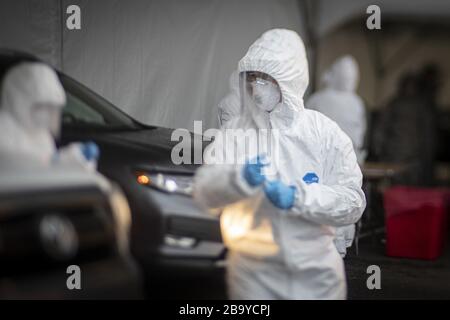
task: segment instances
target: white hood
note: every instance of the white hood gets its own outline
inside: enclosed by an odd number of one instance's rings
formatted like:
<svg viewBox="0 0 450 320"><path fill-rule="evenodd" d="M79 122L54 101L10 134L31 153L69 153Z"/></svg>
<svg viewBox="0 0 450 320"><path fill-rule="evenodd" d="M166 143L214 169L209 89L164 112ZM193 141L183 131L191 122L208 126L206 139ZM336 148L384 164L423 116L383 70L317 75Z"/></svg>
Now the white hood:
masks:
<svg viewBox="0 0 450 320"><path fill-rule="evenodd" d="M359 70L358 65L356 61L353 57L349 55L345 55L337 59L328 70L324 73L322 77L322 81L326 88L330 88L335 90L342 91L354 92L357 87L359 79Z"/></svg>
<svg viewBox="0 0 450 320"><path fill-rule="evenodd" d="M61 108L66 104L66 99L64 91L55 72L51 68L44 64L40 63L23 63L13 68L5 77L2 89L2 96L1 105L3 110L11 115L21 125L28 130L35 128L32 109L41 104Z"/></svg>
<svg viewBox="0 0 450 320"><path fill-rule="evenodd" d="M304 109L303 97L309 82L308 64L304 45L302 40L296 32L284 29L273 29L266 32L251 45L247 53L240 61L238 67L238 72L249 71L258 71L268 74L278 82L282 96L282 104L281 108L278 107L271 113L282 118L294 118L296 113Z"/></svg>
<svg viewBox="0 0 450 320"><path fill-rule="evenodd" d="M64 91L55 72L49 67L41 63L23 63L12 68L5 76L1 90L0 127L2 131L0 138L0 170L8 170L9 166L28 168L35 160L38 165L48 165L56 151L54 140L50 131L50 124L45 128L46 123L37 118L34 108L41 105L50 108L62 109L66 100Z"/></svg>

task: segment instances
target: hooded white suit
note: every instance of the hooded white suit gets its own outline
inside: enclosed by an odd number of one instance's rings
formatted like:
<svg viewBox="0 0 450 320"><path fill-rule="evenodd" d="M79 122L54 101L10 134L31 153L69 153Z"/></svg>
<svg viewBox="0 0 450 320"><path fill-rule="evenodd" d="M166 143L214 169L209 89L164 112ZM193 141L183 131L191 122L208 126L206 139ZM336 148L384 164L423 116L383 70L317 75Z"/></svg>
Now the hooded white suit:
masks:
<svg viewBox="0 0 450 320"><path fill-rule="evenodd" d="M305 50L302 40L294 31L275 29L266 32L253 44L239 63L238 72L257 71L268 74L278 82L283 100L270 113L259 110L253 106L241 107L241 114L227 123L221 130L246 128L262 129L268 128L278 130L279 156L271 160L271 166L275 167L277 178L288 184L296 185L297 191L294 207L287 210L278 209L271 204L260 187L251 187L243 177L241 164L224 164L209 156L209 150L224 148L225 153L230 151L228 143L225 148L218 139L210 144L205 152L205 164L196 173L194 184L194 197L198 202L211 209L222 208L221 224L224 241L230 251L228 258L228 281L230 297L240 299L342 299L346 297L346 284L343 262L334 245L335 227L357 222L365 207L365 198L361 189L362 175L356 160L351 141L334 122L317 112L303 109L303 96L308 84L308 68ZM309 175L315 175L318 179L315 184L306 182ZM240 155L246 159L253 158L258 154ZM242 143L242 138L236 144Z"/></svg>
<svg viewBox="0 0 450 320"><path fill-rule="evenodd" d="M367 126L366 119L366 113L364 103L360 97L355 92L359 78L358 64L352 56L346 55L336 60L333 64L323 75L324 89L313 94L306 103L306 107L320 112L336 122L345 133L349 136L352 141L359 163L363 163L365 158L364 141Z"/></svg>
<svg viewBox="0 0 450 320"><path fill-rule="evenodd" d="M61 112L66 102L66 95L55 71L44 63L26 62L13 67L6 74L2 82L0 113L0 126L1 130L0 141L0 170L14 170L35 169L57 165L67 165L95 171L95 163L87 161L81 151L79 143L73 143L58 151L53 138L59 135L61 116Z"/></svg>
<svg viewBox="0 0 450 320"><path fill-rule="evenodd" d="M58 133L60 117L60 111L66 103L65 93L56 74L50 67L40 63L23 63L12 68L4 77L1 93L0 124L2 131L0 139L0 147L1 153L0 160L1 168L17 167L23 168L33 166L44 166L50 163L56 151L56 147L51 133L51 129ZM47 119L40 117L47 115Z"/></svg>
<svg viewBox="0 0 450 320"><path fill-rule="evenodd" d="M351 139L359 163L363 164L366 154L364 147L364 141L367 125L365 107L363 101L355 92L358 82L359 75L358 64L352 56L346 55L334 61L333 65L323 74L324 89L317 92L310 97L306 104L306 107L320 112L336 122L339 126ZM342 256L346 255L347 248L351 246L355 235L355 226L353 224L338 229L335 241L338 250Z"/></svg>
<svg viewBox="0 0 450 320"><path fill-rule="evenodd" d="M239 76L237 71L234 71L231 75L229 81L229 86L230 92L220 101L218 106L219 114L218 116L219 120L219 125L221 126L230 120L234 117L240 114L240 107L239 84Z"/></svg>

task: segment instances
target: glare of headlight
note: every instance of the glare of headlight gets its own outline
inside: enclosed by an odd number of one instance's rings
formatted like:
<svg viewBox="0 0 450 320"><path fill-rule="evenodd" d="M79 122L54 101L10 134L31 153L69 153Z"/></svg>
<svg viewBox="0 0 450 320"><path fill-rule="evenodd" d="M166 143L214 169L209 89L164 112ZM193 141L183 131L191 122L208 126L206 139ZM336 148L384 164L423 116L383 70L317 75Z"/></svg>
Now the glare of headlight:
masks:
<svg viewBox="0 0 450 320"><path fill-rule="evenodd" d="M135 173L136 181L141 185L149 186L155 189L169 193L173 193L185 195L190 196L192 195L192 189L191 182L186 180L186 177L180 176L169 176L162 173L146 173L142 171L136 171Z"/></svg>
<svg viewBox="0 0 450 320"><path fill-rule="evenodd" d="M146 185L149 184L150 180L148 176L143 174L142 174L137 177L137 182L142 185Z"/></svg>
<svg viewBox="0 0 450 320"><path fill-rule="evenodd" d="M177 185L175 181L170 179L167 179L165 183L166 188L169 192L173 192L177 189Z"/></svg>
<svg viewBox="0 0 450 320"><path fill-rule="evenodd" d="M56 214L47 214L40 220L39 227L40 239L45 251L51 256L56 259L68 259L74 257L78 250L79 242L78 235L74 226L70 219L62 215Z"/></svg>
<svg viewBox="0 0 450 320"><path fill-rule="evenodd" d="M195 238L185 237L179 237L170 235L166 235L164 239L165 244L170 246L175 247L186 249L194 247L196 243L197 242Z"/></svg>

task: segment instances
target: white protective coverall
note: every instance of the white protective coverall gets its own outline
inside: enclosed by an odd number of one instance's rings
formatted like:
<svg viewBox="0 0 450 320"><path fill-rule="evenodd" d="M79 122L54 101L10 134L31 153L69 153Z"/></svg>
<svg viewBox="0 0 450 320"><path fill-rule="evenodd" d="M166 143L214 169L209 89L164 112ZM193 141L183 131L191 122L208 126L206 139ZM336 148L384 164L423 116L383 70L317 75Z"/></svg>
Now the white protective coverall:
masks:
<svg viewBox="0 0 450 320"><path fill-rule="evenodd" d="M298 188L293 209L283 210L274 207L266 197L261 187L251 187L242 176L243 162L223 163L209 151L224 149L224 153L230 152L228 142L224 147L223 140L217 139L206 148L204 155L205 164L196 172L194 183L194 198L213 212L221 212L221 228L225 244L229 249L227 274L229 294L232 299L344 299L346 295L346 283L343 262L333 243L336 226L348 225L357 221L365 208L365 196L361 189L362 175L354 153L351 141L335 123L318 112L304 109L303 96L309 81L307 60L304 45L297 33L282 29L273 29L264 33L249 49L238 65L238 72L255 71L266 73L277 81L282 95L282 100L271 113L263 111L252 105L241 108L241 114L228 122L220 130L225 136L233 129L249 128L278 130L279 156L271 159L270 165L275 167L276 176L267 176L271 181L275 178ZM315 174L318 179L317 183L305 183L305 177ZM257 157L257 151L239 155L247 160ZM237 139L235 144L245 143L244 139Z"/></svg>
<svg viewBox="0 0 450 320"><path fill-rule="evenodd" d="M0 137L0 170L23 169L32 169L57 165L68 165L90 170L94 169L93 164L85 160L78 143L74 143L58 151L55 145L54 137L58 136L60 131L61 111L66 102L66 95L55 71L44 63L26 62L13 67L6 74L2 82L0 113L0 126L2 133Z"/></svg>
<svg viewBox="0 0 450 320"><path fill-rule="evenodd" d="M306 107L320 112L336 122L339 126L351 139L359 163L363 164L366 154L364 147L364 140L367 126L366 113L364 103L360 97L355 92L359 78L359 69L356 61L351 55L346 55L337 59L327 71L323 75L322 80L324 84L324 88L311 96L306 103ZM335 243L340 254L344 257L347 251L347 248L351 246L355 235L355 224L339 228L337 227Z"/></svg>
<svg viewBox="0 0 450 320"><path fill-rule="evenodd" d="M318 111L322 113L337 123L344 132L349 136L352 141L359 163L363 163L366 155L364 148L364 140L367 126L366 113L364 103L360 97L355 92L359 79L359 69L356 60L349 54L337 59L329 69L323 74L322 79L325 88L313 94L306 102L306 107Z"/></svg>
<svg viewBox="0 0 450 320"><path fill-rule="evenodd" d="M223 125L234 117L239 115L241 113L240 108L239 81L239 75L237 71L234 71L231 75L229 81L229 87L230 91L219 103L218 110L219 126Z"/></svg>

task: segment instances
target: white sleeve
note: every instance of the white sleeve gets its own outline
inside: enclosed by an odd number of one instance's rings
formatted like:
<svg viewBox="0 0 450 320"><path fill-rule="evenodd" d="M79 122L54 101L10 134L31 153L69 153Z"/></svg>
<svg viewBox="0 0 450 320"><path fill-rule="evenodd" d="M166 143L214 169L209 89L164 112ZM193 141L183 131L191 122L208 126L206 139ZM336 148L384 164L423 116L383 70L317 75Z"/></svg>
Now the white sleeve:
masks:
<svg viewBox="0 0 450 320"><path fill-rule="evenodd" d="M220 125L222 125L229 121L233 118L240 115L240 99L238 93L232 91L219 102L219 104L218 108Z"/></svg>
<svg viewBox="0 0 450 320"><path fill-rule="evenodd" d="M59 149L54 160L53 164L61 166L69 166L74 167L81 168L88 171L95 172L97 171L97 160L90 161L85 158L81 150L82 143L76 142L70 144Z"/></svg>
<svg viewBox="0 0 450 320"><path fill-rule="evenodd" d="M297 182L297 188L296 201L293 208L288 213L296 216L300 216L317 223L335 226L343 226L355 223L359 220L366 206L366 201L365 196L361 188L362 184L362 174L355 155L351 141L337 126L331 125L330 133L324 142L324 148L325 168L323 182L307 184L303 181Z"/></svg>
<svg viewBox="0 0 450 320"><path fill-rule="evenodd" d="M367 123L366 112L364 104L362 100L358 98L358 100L357 98L359 112L356 114L358 117L357 121L358 125L354 130L355 130L355 135L354 139L355 145L355 149L359 151L360 149L361 151L364 146L364 141L367 127Z"/></svg>
<svg viewBox="0 0 450 320"><path fill-rule="evenodd" d="M224 164L224 160L219 156L216 158L208 156L210 150L223 150L224 146L220 139L213 141L205 150L204 157L204 165L197 170L194 177L193 196L197 203L209 209L218 209L230 204L237 202L245 198L252 196L258 192L263 187L251 187L243 177L243 169L244 165L240 164ZM226 128L228 124L223 127Z"/></svg>
<svg viewBox="0 0 450 320"><path fill-rule="evenodd" d="M211 164L206 164L199 168L196 173L194 179L193 198L201 205L210 209L217 209L238 201L256 194L261 187L252 187L246 182L242 175L243 165Z"/></svg>

